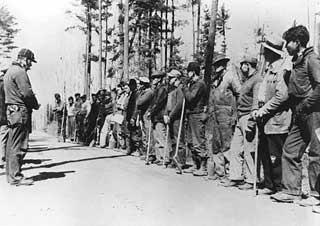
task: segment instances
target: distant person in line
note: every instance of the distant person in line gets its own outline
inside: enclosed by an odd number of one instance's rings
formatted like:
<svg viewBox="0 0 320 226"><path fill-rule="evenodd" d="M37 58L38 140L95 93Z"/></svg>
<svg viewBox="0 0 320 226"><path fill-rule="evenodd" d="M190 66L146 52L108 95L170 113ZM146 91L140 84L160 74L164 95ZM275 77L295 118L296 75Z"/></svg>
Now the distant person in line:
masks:
<svg viewBox="0 0 320 226"><path fill-rule="evenodd" d="M74 141L75 123L75 114L74 99L71 95L68 99L68 103L66 107L67 109L67 138L70 139L71 142Z"/></svg>
<svg viewBox="0 0 320 226"><path fill-rule="evenodd" d="M53 113L54 112L56 116L57 126L57 136L58 142L62 142L61 141L65 142L66 135L65 131L66 125L66 108L65 104L61 99L61 98L60 94L56 93L54 96L55 98L55 105L53 109Z"/></svg>
<svg viewBox="0 0 320 226"><path fill-rule="evenodd" d="M33 51L27 49L21 49L18 54L17 60L12 63L5 75L4 80L5 101L7 108L7 114L9 133L6 149L6 173L8 184L19 186L20 185L32 185L34 181L25 178L21 171L22 160L28 148L28 141L29 133L31 130L31 114L33 109L37 110L40 106L33 92L27 72L31 67L33 62L36 62Z"/></svg>
<svg viewBox="0 0 320 226"><path fill-rule="evenodd" d="M7 119L6 114L5 100L4 85L3 78L6 71L7 70L2 70L0 73L0 168L3 168L5 163L5 152L8 135Z"/></svg>

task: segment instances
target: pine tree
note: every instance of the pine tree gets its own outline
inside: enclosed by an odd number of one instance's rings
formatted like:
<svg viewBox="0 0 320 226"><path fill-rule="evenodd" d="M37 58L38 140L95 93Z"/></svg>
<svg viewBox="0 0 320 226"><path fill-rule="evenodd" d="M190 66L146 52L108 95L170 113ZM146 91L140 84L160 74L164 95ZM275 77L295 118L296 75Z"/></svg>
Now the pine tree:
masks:
<svg viewBox="0 0 320 226"><path fill-rule="evenodd" d="M2 6L0 9L0 57L3 58L10 58L10 54L12 50L18 48L18 47L14 45L14 39L19 30L19 29L16 28L17 26L16 18L12 15L10 13L7 9L6 7ZM0 60L0 64L1 66L1 62Z"/></svg>

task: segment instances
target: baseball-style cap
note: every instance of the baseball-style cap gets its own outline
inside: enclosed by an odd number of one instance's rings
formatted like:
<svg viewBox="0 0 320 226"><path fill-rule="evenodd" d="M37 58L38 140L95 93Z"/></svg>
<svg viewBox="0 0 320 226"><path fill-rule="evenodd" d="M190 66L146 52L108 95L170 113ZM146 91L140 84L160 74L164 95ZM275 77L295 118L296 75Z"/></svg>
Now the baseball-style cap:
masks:
<svg viewBox="0 0 320 226"><path fill-rule="evenodd" d="M149 78L145 77L139 77L140 84L141 83L149 84L150 82Z"/></svg>
<svg viewBox="0 0 320 226"><path fill-rule="evenodd" d="M252 65L254 67L256 66L258 62L257 58L250 56L244 56L240 63L242 65L244 63L248 63Z"/></svg>
<svg viewBox="0 0 320 226"><path fill-rule="evenodd" d="M37 60L36 62L34 54L31 50L24 48L23 48L19 51L18 56L19 57L26 57L26 58L31 60L32 62L37 63Z"/></svg>
<svg viewBox="0 0 320 226"><path fill-rule="evenodd" d="M169 78L178 78L182 76L181 72L175 69L172 70L168 73L167 74Z"/></svg>

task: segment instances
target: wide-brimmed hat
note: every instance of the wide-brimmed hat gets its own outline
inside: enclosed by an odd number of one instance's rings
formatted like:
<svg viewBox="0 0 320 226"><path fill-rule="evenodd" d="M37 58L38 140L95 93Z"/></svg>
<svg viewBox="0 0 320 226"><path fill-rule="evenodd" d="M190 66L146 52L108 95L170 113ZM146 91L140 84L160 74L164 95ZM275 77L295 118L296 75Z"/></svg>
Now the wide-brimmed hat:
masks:
<svg viewBox="0 0 320 226"><path fill-rule="evenodd" d="M151 78L152 79L158 78L162 78L165 77L166 73L161 71L156 71L152 73Z"/></svg>
<svg viewBox="0 0 320 226"><path fill-rule="evenodd" d="M175 69L172 70L168 73L167 74L169 78L178 78L182 76L181 72Z"/></svg>
<svg viewBox="0 0 320 226"><path fill-rule="evenodd" d="M216 55L213 60L213 66L220 65L224 63L226 63L230 61L230 58L228 57L224 54L216 54Z"/></svg>
<svg viewBox="0 0 320 226"><path fill-rule="evenodd" d="M284 54L283 49L285 41L280 37L276 36L269 36L271 37L267 37L265 42L262 43L262 45L263 47L268 49L279 55L283 55Z"/></svg>

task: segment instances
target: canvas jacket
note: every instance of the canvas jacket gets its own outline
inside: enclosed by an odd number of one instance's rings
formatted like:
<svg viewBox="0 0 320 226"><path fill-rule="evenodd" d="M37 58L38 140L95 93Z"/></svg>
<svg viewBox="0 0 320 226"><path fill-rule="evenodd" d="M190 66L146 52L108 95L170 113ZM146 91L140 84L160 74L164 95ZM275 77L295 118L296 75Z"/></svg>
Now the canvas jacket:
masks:
<svg viewBox="0 0 320 226"><path fill-rule="evenodd" d="M264 128L264 132L267 134L281 134L288 133L291 121L291 111L287 107L285 110L285 104L288 99L288 88L285 82L284 77L285 73L291 69L291 65L290 65L283 59L279 59L268 66L259 90L259 102L263 102L265 103L259 110L262 117L266 118L266 122Z"/></svg>

